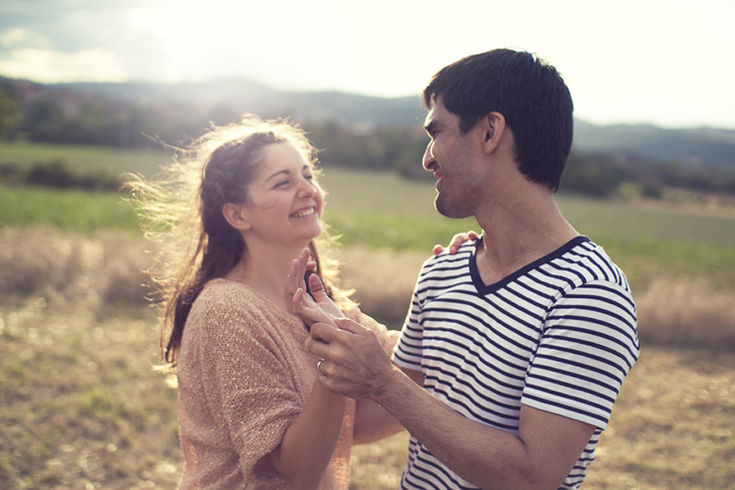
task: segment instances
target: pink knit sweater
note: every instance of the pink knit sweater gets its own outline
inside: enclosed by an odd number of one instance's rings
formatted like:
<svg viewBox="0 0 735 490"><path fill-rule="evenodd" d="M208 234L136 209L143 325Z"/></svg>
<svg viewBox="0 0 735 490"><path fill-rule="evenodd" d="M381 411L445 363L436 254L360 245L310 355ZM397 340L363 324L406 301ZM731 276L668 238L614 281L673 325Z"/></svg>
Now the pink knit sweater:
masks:
<svg viewBox="0 0 735 490"><path fill-rule="evenodd" d="M193 305L185 327L178 364L180 440L186 462L180 489L288 489L284 479L264 457L279 445L287 429L303 408L309 396L316 377L316 357L305 351L304 344L309 332L299 318L282 310L251 288L238 282L218 279L209 282ZM355 402L349 399L341 432L331 460L320 485L320 489L347 489L349 482L349 459L354 424ZM391 350L398 332L389 332L381 325L371 322L386 349Z"/></svg>

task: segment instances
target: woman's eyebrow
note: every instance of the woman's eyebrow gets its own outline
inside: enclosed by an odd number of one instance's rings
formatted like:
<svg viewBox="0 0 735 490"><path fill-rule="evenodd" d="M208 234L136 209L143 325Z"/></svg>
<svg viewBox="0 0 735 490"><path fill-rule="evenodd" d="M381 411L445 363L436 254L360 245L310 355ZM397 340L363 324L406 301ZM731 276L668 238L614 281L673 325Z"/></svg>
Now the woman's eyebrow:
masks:
<svg viewBox="0 0 735 490"><path fill-rule="evenodd" d="M266 182L282 174L286 174L289 175L291 170L285 169L277 171L276 172L269 176L266 180Z"/></svg>

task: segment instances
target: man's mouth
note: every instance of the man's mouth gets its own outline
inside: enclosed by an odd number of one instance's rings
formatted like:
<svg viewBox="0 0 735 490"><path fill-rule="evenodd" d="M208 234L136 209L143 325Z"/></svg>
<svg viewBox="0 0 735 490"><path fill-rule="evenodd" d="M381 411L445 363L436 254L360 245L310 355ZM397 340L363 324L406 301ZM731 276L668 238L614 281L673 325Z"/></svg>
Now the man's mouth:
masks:
<svg viewBox="0 0 735 490"><path fill-rule="evenodd" d="M435 186L438 191L441 182L441 172L438 170L437 169L434 173L435 179L436 177L436 182Z"/></svg>
<svg viewBox="0 0 735 490"><path fill-rule="evenodd" d="M291 217L297 218L301 218L310 216L316 214L316 208L312 206L312 207L305 208L298 211L292 214Z"/></svg>

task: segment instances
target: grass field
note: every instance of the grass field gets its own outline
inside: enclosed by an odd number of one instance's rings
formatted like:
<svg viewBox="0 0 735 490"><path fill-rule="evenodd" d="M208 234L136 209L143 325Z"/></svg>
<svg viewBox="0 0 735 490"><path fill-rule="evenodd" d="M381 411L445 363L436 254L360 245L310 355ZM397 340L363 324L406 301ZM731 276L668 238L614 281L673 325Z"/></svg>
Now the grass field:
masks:
<svg viewBox="0 0 735 490"><path fill-rule="evenodd" d="M159 362L154 317L143 300L146 258L132 208L116 194L95 194L0 187L0 487L4 490L54 488L84 489L175 488L183 463L177 438L176 391L167 384L167 375L154 369ZM558 204L575 227L601 244L628 274L638 304L643 353L624 384L608 430L603 435L584 489L735 489L735 215L732 208L692 202L601 201L560 194ZM453 221L438 216L432 206L434 191L431 182L405 182L389 174L356 173L327 168L322 180L329 192L327 218L336 232L341 234L344 285L355 288L365 310L396 326L404 314L418 268L434 243L445 243L453 233L477 226L471 220ZM405 433L384 441L354 448L351 489L395 489L407 457ZM149 172L159 157L135 153L114 155L110 150L64 147L69 161L106 162L115 169ZM60 156L56 147L24 148L20 144L11 158L31 163ZM9 161L8 147L0 144L0 161Z"/></svg>
<svg viewBox="0 0 735 490"><path fill-rule="evenodd" d="M38 162L47 162L57 159L65 160L72 168L81 171L104 170L116 175L126 172L137 173L152 177L158 172L159 167L166 157L165 151L154 147L143 149L123 149L91 146L65 145L22 142L0 142L0 164L15 164L21 168L28 168Z"/></svg>
<svg viewBox="0 0 735 490"><path fill-rule="evenodd" d="M705 276L718 286L735 287L735 212L708 211L704 206L681 209L674 206L652 206L634 201L601 201L577 196L559 195L558 200L561 209L576 228L603 246L626 271L632 284L645 288L660 271L672 276L695 277ZM410 250L427 253L433 244L444 243L456 232L478 228L474 219L452 220L438 215L433 207L434 187L428 182L405 181L392 174L360 173L328 168L321 179L328 192L326 218L344 246L366 245L374 249ZM137 232L136 218L132 207L119 195L107 193L90 193L0 187L0 227L48 225L65 230L89 233L97 229L112 228Z"/></svg>
<svg viewBox="0 0 735 490"><path fill-rule="evenodd" d="M123 315L100 316L74 305L62 307L35 300L17 308L0 307L0 487L5 490L57 488L70 489L175 489L183 463L177 438L176 391L166 384L166 375L152 369L158 363L155 324L150 312L140 308L127 309ZM623 386L609 428L604 432L584 489L731 489L735 480L735 429L732 424L735 413L735 358L732 353L644 345L642 356ZM353 448L352 490L395 489L407 457L406 434L399 434L384 441Z"/></svg>
<svg viewBox="0 0 735 490"><path fill-rule="evenodd" d="M22 227L42 225L55 227L64 230L88 233L106 229L118 229L139 233L139 225L133 209L116 193L94 193L72 190L0 187L0 209L2 213L0 220L0 227Z"/></svg>

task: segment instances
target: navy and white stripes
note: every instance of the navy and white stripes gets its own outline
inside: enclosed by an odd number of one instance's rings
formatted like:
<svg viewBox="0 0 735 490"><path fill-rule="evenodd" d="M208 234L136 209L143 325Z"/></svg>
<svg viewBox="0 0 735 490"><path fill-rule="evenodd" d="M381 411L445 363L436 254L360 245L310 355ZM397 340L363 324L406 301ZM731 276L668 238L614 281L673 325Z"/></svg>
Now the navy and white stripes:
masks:
<svg viewBox="0 0 735 490"><path fill-rule="evenodd" d="M586 467L593 459L595 445L607 423L621 383L638 357L639 347L637 336L635 306L625 277L600 248L585 237L578 237L556 251L536 261L493 285L485 285L481 280L475 260L476 243L467 241L456 255L443 254L426 261L417 283L411 308L393 357L398 366L423 371L425 389L464 416L517 435L521 403L590 424L597 428L575 467L561 488L577 488L584 478ZM409 449L409 463L400 488L476 488L447 468L413 437Z"/></svg>

